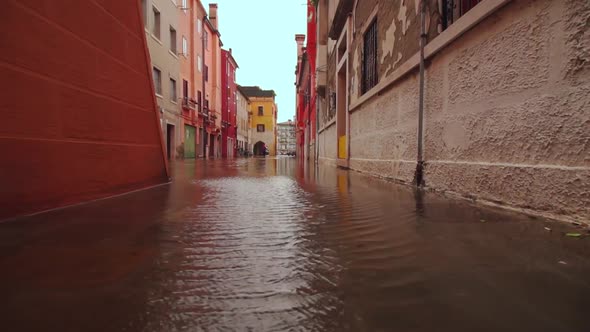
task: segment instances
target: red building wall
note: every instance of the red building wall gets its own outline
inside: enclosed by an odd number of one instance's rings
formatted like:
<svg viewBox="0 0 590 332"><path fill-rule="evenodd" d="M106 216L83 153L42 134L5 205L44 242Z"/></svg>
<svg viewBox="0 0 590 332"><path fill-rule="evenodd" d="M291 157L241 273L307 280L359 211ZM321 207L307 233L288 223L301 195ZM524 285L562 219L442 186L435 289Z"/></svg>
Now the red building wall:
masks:
<svg viewBox="0 0 590 332"><path fill-rule="evenodd" d="M91 1L16 0L3 1L0 26L0 75L2 82L0 93L0 220L11 217L112 195L165 182L168 178L145 38L144 28L140 15L139 1L103 0Z"/></svg>
<svg viewBox="0 0 590 332"><path fill-rule="evenodd" d="M310 83L310 97L308 107L306 111L309 121L310 131L309 129L310 137L310 141L315 140L316 132L316 72L317 28L316 7L309 0L308 5L308 21L307 26L306 49L309 65ZM309 153L313 154L313 150Z"/></svg>
<svg viewBox="0 0 590 332"><path fill-rule="evenodd" d="M228 138L232 138L232 143L233 155L236 156L237 150L236 141L237 143L237 102L235 97L237 92L237 85L235 81L235 76L237 65L230 51L222 50L221 72L222 100L222 127L222 157L228 157Z"/></svg>

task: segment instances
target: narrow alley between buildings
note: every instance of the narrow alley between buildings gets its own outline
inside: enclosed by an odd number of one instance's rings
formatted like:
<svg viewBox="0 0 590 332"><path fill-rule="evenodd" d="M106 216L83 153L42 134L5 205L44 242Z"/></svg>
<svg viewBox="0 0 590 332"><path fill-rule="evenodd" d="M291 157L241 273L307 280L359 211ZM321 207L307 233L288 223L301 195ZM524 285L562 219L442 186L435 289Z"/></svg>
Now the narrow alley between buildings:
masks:
<svg viewBox="0 0 590 332"><path fill-rule="evenodd" d="M590 302L590 243L586 237L569 237L564 234L583 231L567 224L540 220L501 210L483 207L331 167L311 168L290 157L172 162L173 183L0 224L0 291L3 296L0 306L3 328L8 331L456 331L587 331Z"/></svg>

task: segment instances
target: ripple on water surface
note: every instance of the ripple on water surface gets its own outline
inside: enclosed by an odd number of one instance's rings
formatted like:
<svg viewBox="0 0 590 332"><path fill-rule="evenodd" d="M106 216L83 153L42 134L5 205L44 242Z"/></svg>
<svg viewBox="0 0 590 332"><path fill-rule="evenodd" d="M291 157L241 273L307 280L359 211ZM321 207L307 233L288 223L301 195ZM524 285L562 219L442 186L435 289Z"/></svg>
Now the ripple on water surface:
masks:
<svg viewBox="0 0 590 332"><path fill-rule="evenodd" d="M328 167L315 169L302 166L293 159L258 158L227 161L198 161L173 164L174 178L172 185L70 209L8 225L0 225L3 249L0 255L0 288L6 299L0 306L3 317L9 317L9 330L77 331L590 331L586 315L590 306L590 249L587 239L563 238L559 230L562 225L551 224L552 233L543 228L548 222L414 192L412 189Z"/></svg>

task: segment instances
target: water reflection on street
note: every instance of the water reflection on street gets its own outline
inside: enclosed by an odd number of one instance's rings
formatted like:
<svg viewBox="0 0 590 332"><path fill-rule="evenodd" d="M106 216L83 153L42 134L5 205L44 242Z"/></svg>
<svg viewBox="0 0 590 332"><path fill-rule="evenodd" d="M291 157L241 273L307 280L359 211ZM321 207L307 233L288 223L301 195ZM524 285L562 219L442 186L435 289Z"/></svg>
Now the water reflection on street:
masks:
<svg viewBox="0 0 590 332"><path fill-rule="evenodd" d="M411 188L330 167L311 168L287 157L178 162L172 165L174 182L152 189L0 224L0 320L7 331L590 331L590 238L569 238L562 235L569 226L418 192Z"/></svg>

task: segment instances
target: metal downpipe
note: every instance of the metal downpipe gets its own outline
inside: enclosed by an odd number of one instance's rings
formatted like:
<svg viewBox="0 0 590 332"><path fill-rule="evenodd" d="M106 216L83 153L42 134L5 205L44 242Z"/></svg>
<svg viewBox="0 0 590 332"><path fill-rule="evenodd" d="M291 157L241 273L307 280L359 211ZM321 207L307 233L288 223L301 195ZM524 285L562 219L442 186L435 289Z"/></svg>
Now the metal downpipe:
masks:
<svg viewBox="0 0 590 332"><path fill-rule="evenodd" d="M425 69L424 50L427 35L425 30L426 8L426 0L421 0L421 5L420 18L421 22L420 27L420 53L419 76L419 98L418 121L418 134L417 141L418 139L417 163L415 175L415 184L418 186L424 186L424 180L423 175L424 169L423 146L423 122L424 114L424 75Z"/></svg>

